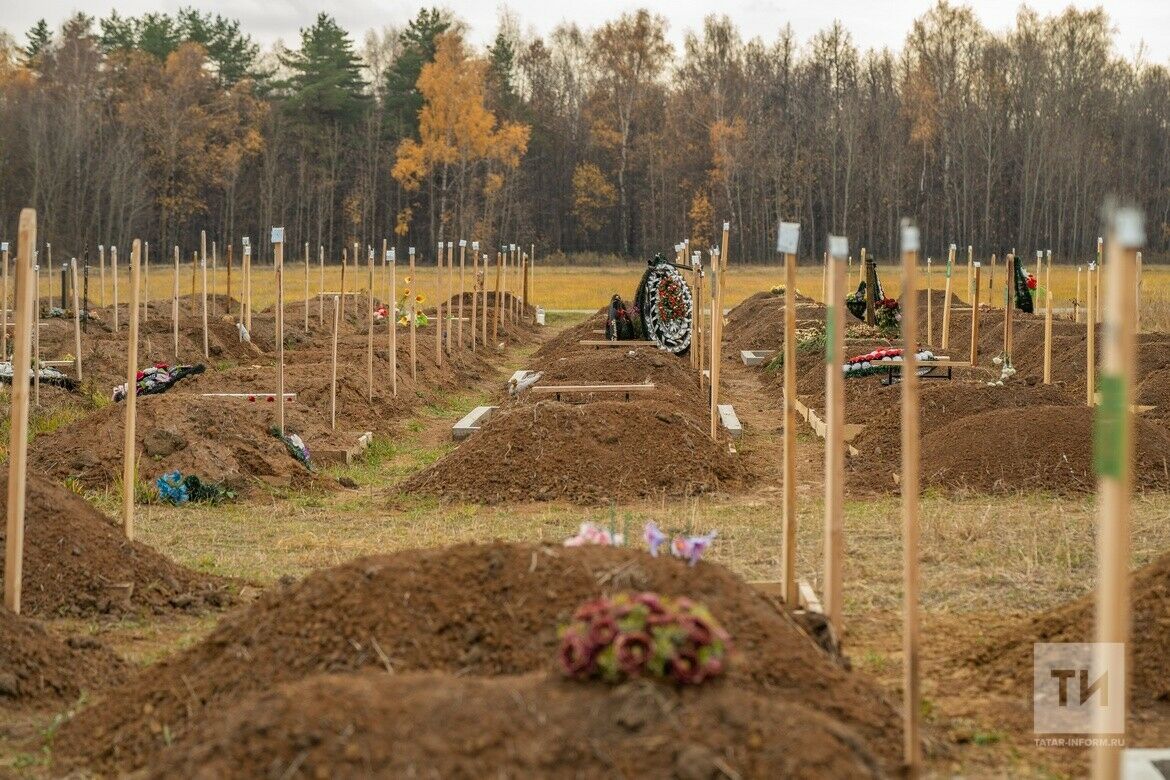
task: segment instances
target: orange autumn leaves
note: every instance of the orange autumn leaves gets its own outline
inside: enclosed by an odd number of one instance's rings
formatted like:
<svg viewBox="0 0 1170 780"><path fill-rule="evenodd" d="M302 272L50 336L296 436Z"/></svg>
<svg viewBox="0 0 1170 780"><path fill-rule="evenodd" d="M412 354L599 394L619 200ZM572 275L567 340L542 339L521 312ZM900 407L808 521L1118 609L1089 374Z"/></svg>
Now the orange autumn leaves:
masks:
<svg viewBox="0 0 1170 780"><path fill-rule="evenodd" d="M420 113L419 140L406 139L399 146L392 174L407 191L417 191L428 176L458 167L462 171L478 165L481 171L481 188L486 193L501 180L500 169L515 169L527 148L530 130L527 125L511 122L497 123L496 117L485 105L485 79L487 61L469 56L459 36L449 34L439 38L435 59L423 67L417 85L424 98L424 105Z"/></svg>

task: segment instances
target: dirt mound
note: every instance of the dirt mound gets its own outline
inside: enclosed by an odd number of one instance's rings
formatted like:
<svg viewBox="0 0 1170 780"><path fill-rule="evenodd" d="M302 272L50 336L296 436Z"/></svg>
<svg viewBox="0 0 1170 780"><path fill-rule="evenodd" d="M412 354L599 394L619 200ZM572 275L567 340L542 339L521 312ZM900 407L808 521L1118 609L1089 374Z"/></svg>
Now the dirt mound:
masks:
<svg viewBox="0 0 1170 780"><path fill-rule="evenodd" d="M285 444L268 431L275 423L275 404L250 403L245 399L205 398L175 391L138 398L136 432L139 458L138 479L151 483L159 476L175 469L212 481L224 481L242 491L253 486L254 479L280 486L309 484L319 480L291 455ZM125 407L121 403L108 406L73 425L35 438L29 448L31 466L58 481L73 477L86 487L99 488L111 486L121 479ZM286 406L286 431L301 435L310 450L333 441L333 435L325 429L317 413L291 405Z"/></svg>
<svg viewBox="0 0 1170 780"><path fill-rule="evenodd" d="M691 415L662 400L649 400L599 401L578 406L550 400L499 408L482 428L455 450L399 485L401 490L483 503L563 500L592 504L666 495L674 497L712 492L737 485L745 475L724 441L712 442L706 430L699 428Z"/></svg>
<svg viewBox="0 0 1170 780"><path fill-rule="evenodd" d="M129 771L154 761L170 735L182 741L201 720L220 719L225 707L251 693L318 674L390 668L396 672L437 671L460 675L512 675L553 669L558 625L568 620L577 605L600 594L632 589L693 598L704 602L730 632L736 649L725 683L730 697L748 689L812 709L848 725L888 763L896 761L899 750L897 714L876 686L834 663L780 608L718 564L702 563L695 567L625 548L568 548L500 544L464 545L361 558L266 592L248 608L227 615L206 639L145 672L65 724L57 742L57 759L69 765L88 765L93 771Z"/></svg>
<svg viewBox="0 0 1170 780"><path fill-rule="evenodd" d="M1164 554L1152 563L1133 572L1131 576L1132 630L1130 639L1127 672L1130 694L1136 704L1170 703L1170 554ZM1093 641L1095 628L1095 594L1091 594L1028 619L992 638L972 656L964 660L974 668L989 688L1031 686L1033 675L1033 643L1086 642Z"/></svg>
<svg viewBox="0 0 1170 780"><path fill-rule="evenodd" d="M1096 490L1097 480L1093 466L1093 410L1083 405L1044 405L1018 409L1002 409L969 415L925 435L922 440L922 477L924 486L962 487L993 492L1032 490L1064 493ZM1139 489L1165 489L1170 487L1170 435L1151 423L1138 417L1135 421L1135 486Z"/></svg>
<svg viewBox="0 0 1170 780"><path fill-rule="evenodd" d="M39 616L83 616L106 613L161 612L172 610L193 610L226 606L234 601L229 581L214 576L197 573L172 562L147 545L127 540L118 526L76 494L30 472L27 484L22 600L23 612ZM7 508L7 469L0 477L0 507ZM0 527L0 541L6 536Z"/></svg>
<svg viewBox="0 0 1170 780"><path fill-rule="evenodd" d="M783 341L784 327L785 295L768 292L759 292L746 299L728 313L724 329L724 353L738 361L740 350L765 349L780 349ZM809 298L797 293L798 308L796 316L798 328L806 326L812 322L823 322L825 318L825 307Z"/></svg>
<svg viewBox="0 0 1170 780"><path fill-rule="evenodd" d="M162 754L150 777L262 777L294 764L304 776L408 776L422 766L439 777L717 777L881 777L879 760L852 730L806 707L721 685L699 693L678 691L649 683L609 686L573 684L538 675L475 680L439 674L389 675L368 671L360 675L319 676L252 697Z"/></svg>
<svg viewBox="0 0 1170 780"><path fill-rule="evenodd" d="M984 382L920 382L920 434L926 436L968 416L996 410L1018 409L1017 425L1025 424L1032 407L1072 405L1076 402L1061 387L1040 385L1031 386L1016 382L993 388ZM851 443L861 454L850 461L849 479L856 487L884 490L896 487L890 475L901 471L901 386L872 388L870 398L880 398L883 403L874 404L864 422L865 428ZM1000 436L1001 431L987 430L979 437L979 441Z"/></svg>
<svg viewBox="0 0 1170 780"><path fill-rule="evenodd" d="M49 634L40 623L14 614L6 609L0 610L0 706L12 705L36 707L76 701L81 693L122 683L128 676L128 668L113 652L92 638L80 635L64 642Z"/></svg>
<svg viewBox="0 0 1170 780"><path fill-rule="evenodd" d="M534 355L537 359L552 355L559 356L572 351L581 351L577 341L603 339L608 315L608 307L603 307L576 325L564 329L543 344Z"/></svg>
<svg viewBox="0 0 1170 780"><path fill-rule="evenodd" d="M1138 386L1136 393L1136 404L1155 407L1142 415L1151 419L1170 420L1170 369L1162 369L1149 374Z"/></svg>

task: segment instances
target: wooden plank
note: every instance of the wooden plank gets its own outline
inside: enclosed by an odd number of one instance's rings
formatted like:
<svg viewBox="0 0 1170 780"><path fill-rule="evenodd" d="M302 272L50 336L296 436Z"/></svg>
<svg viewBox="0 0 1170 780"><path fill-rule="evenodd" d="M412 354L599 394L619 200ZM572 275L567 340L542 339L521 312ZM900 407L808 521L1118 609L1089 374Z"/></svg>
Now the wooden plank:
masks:
<svg viewBox="0 0 1170 780"><path fill-rule="evenodd" d="M652 383L644 383L642 384L604 384L582 385L536 385L529 389L530 393L544 395L562 393L616 393L647 392L656 389L656 385Z"/></svg>
<svg viewBox="0 0 1170 780"><path fill-rule="evenodd" d="M639 340L612 341L607 339L584 339L578 341L579 346L600 347L623 347L628 348L649 347L658 348L652 342Z"/></svg>

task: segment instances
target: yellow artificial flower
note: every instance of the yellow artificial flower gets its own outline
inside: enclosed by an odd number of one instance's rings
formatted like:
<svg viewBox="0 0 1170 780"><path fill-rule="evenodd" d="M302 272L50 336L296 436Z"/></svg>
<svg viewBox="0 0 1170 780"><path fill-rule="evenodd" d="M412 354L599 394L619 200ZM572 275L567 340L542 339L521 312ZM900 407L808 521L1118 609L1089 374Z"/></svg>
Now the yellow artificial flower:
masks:
<svg viewBox="0 0 1170 780"><path fill-rule="evenodd" d="M418 294L415 299L416 303L420 304L424 302L425 298L422 294Z"/></svg>

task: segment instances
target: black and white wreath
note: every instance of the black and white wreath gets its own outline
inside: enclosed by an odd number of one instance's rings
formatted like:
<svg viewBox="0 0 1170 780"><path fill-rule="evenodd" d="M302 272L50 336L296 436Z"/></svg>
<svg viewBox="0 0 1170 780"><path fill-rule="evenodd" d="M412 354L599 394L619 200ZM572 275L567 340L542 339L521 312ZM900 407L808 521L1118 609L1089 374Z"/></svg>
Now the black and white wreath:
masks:
<svg viewBox="0 0 1170 780"><path fill-rule="evenodd" d="M693 302L691 292L685 280L675 267L664 260L660 254L651 261L638 287L636 299L637 309L641 316L647 338L653 341L662 349L677 354L684 354L690 347Z"/></svg>

